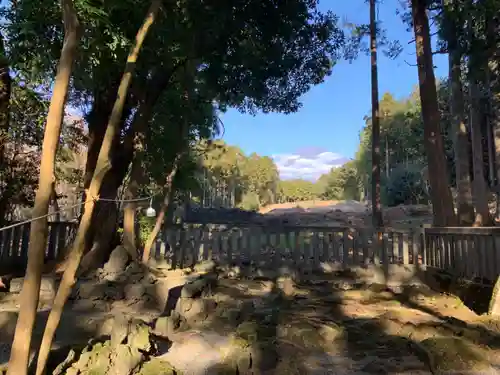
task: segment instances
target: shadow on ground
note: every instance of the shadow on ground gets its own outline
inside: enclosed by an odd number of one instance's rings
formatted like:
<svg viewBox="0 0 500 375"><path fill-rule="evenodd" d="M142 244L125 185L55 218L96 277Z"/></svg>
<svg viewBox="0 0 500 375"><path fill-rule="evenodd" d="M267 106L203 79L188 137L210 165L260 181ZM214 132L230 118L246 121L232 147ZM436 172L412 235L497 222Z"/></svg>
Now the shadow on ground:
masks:
<svg viewBox="0 0 500 375"><path fill-rule="evenodd" d="M396 292L388 289L383 285L358 285L353 289L339 287L333 283L340 275L344 282L348 273L344 272L336 275L316 273L311 281L306 278L296 282L286 277L256 280L222 279L216 294L219 312L195 327L227 334L233 332L248 343L252 348L252 373L273 374L340 374L357 373L412 374L449 371L470 371L496 368L497 364L490 361L492 354L499 355L500 345L499 324L489 319L481 319L456 297L441 294L429 288L406 286ZM249 291L256 282L264 284L261 294ZM219 364L210 373L223 373ZM238 373L243 374L248 369L239 369Z"/></svg>
<svg viewBox="0 0 500 375"><path fill-rule="evenodd" d="M189 296L191 300L186 309L186 287L172 280L163 285L160 280L146 282L157 294L148 302L135 301L132 308L126 304L125 296L117 296L125 300L113 302L115 306L127 307L129 316L136 318L151 311L153 305L157 312L156 316L171 316L182 313L183 323L175 326L169 336L173 346L186 344L193 333L204 333L208 336L229 337L239 352L248 352L250 356L233 358L229 355L216 363L206 362L206 374L299 374L310 375L369 373L378 374L420 374L478 370L498 366L493 357L500 358L500 325L497 321L480 317L472 311L457 297L435 291L440 282L422 282L420 286L404 284L397 288L391 288L384 284L363 282L356 270L332 272L308 272L290 271L288 275L277 276L275 272L253 269L247 272L234 267L218 270L218 282L208 292ZM107 333L103 328L106 319L126 311L115 307L112 311L95 301L86 308L84 303L78 310L70 303L56 335L56 342L64 342L65 347L54 349L51 356L52 369L66 357L69 347L77 348L87 340ZM0 314L0 341L10 342L14 331L17 312ZM38 345L48 312L39 312L33 345ZM109 283L91 286L86 292L90 295L112 288ZM202 359L187 350L185 357L189 365ZM421 280L430 280L428 275Z"/></svg>

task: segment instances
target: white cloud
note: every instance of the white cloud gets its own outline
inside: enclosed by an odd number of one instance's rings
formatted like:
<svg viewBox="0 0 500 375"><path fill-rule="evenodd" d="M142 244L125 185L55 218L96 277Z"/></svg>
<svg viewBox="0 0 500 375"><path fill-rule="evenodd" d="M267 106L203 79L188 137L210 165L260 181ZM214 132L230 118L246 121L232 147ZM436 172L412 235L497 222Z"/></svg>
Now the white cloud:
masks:
<svg viewBox="0 0 500 375"><path fill-rule="evenodd" d="M316 152L312 152L309 148L306 152L299 152L292 154L278 154L272 156L279 169L281 179L294 179L299 178L311 180L315 180L321 176L319 175L329 172L334 167L339 167L348 160L336 153L322 150L313 150Z"/></svg>

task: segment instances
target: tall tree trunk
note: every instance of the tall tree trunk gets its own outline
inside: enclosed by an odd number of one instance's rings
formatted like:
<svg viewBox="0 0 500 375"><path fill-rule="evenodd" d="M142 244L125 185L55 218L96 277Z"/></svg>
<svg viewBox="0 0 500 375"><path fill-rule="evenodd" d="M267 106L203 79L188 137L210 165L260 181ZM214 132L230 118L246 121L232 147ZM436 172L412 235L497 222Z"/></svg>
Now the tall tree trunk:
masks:
<svg viewBox="0 0 500 375"><path fill-rule="evenodd" d="M133 144L134 156L132 161L131 176L125 195L126 199L131 200L136 199L140 183L143 177L142 165L147 127L152 115L153 107L160 95L160 91L155 95L150 93L141 104L136 118L133 124L135 135ZM137 206L137 202L127 202L124 208L124 246L129 252L137 255L137 239L135 231L135 223Z"/></svg>
<svg viewBox="0 0 500 375"><path fill-rule="evenodd" d="M5 158L5 148L8 141L8 136L10 125L10 109L11 87L11 82L9 66L4 47L3 36L0 35L0 182L5 186L4 190L0 192L0 225L5 224L7 212L11 202L12 190L9 185L10 176L8 176L8 164Z"/></svg>
<svg viewBox="0 0 500 375"><path fill-rule="evenodd" d="M61 0L65 33L65 37L48 114L43 140L39 184L32 213L33 218L47 215L52 192L52 186L54 175L56 153L60 135L69 84L78 41L79 24L72 0ZM28 264L20 298L20 310L13 341L7 375L26 375L28 365L32 331L34 324L38 305L42 271L44 262L44 255L48 232L47 217L33 221L31 225L28 254Z"/></svg>
<svg viewBox="0 0 500 375"><path fill-rule="evenodd" d="M456 226L456 218L453 205L453 200L448 180L448 175L440 124L440 118L432 55L430 34L428 17L426 11L426 2L422 0L412 0L412 17L415 36L419 83L422 114L424 125L424 141L429 171L429 180L431 188L431 199L433 208L434 226Z"/></svg>
<svg viewBox="0 0 500 375"><path fill-rule="evenodd" d="M377 54L377 41L376 8L376 0L370 0L370 37L371 59L371 85L372 117L372 178L371 182L372 186L372 214L373 226L376 228L383 226L381 207L380 164L381 159L380 146L380 117L379 108L378 77Z"/></svg>
<svg viewBox="0 0 500 375"><path fill-rule="evenodd" d="M2 173L5 167L5 146L7 142L8 135L10 124L10 109L11 87L11 81L9 65L5 52L3 38L0 34L0 173Z"/></svg>
<svg viewBox="0 0 500 375"><path fill-rule="evenodd" d="M484 158L481 127L480 104L479 89L478 84L475 78L471 77L469 84L470 92L470 103L471 103L469 120L470 124L472 145L473 175L473 198L476 214L474 226L479 226L492 225L488 202L488 186L484 174Z"/></svg>
<svg viewBox="0 0 500 375"><path fill-rule="evenodd" d="M178 156L174 161L172 169L168 175L166 181L165 187L164 200L160 212L157 216L156 220L155 225L152 231L149 235L144 247L142 258L142 261L145 265L149 260L152 246L161 228L167 211L169 207L172 200L174 191L173 184L178 167L180 156Z"/></svg>
<svg viewBox="0 0 500 375"><path fill-rule="evenodd" d="M146 36L158 13L161 5L161 0L153 0L143 23L137 34L135 44L129 54L117 95L99 154L94 174L91 181L87 196L84 213L80 223L67 266L56 295L53 306L48 318L41 345L37 364L36 375L40 375L44 373L53 338L61 317L64 306L75 282L75 276L86 245L87 236L96 200L99 196L99 192L104 178L111 168L110 154L116 134L120 131L119 127L128 91L139 53Z"/></svg>
<svg viewBox="0 0 500 375"><path fill-rule="evenodd" d="M454 154L456 172L457 196L457 205L458 223L461 225L471 225L474 221L474 208L472 198L472 183L470 174L468 129L465 123L464 117L465 113L463 92L461 80L461 58L460 53L452 50L452 44L448 42L450 51L449 54L449 71L451 86L451 101L452 127Z"/></svg>

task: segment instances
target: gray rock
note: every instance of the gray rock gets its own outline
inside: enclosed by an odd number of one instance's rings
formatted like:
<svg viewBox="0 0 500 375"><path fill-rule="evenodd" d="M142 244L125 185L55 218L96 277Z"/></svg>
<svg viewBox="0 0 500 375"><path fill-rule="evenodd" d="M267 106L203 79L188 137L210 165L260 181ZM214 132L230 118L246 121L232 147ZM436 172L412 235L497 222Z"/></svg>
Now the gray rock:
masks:
<svg viewBox="0 0 500 375"><path fill-rule="evenodd" d="M54 277L47 276L43 276L41 280L40 295L46 294L44 295L50 294L55 295L57 288L57 283ZM10 281L9 292L12 293L20 293L22 289L24 278L14 278Z"/></svg>
<svg viewBox="0 0 500 375"><path fill-rule="evenodd" d="M79 299L89 299L87 300L104 299L105 297L105 288L102 284L98 284L90 282L86 282L79 285L75 291L76 297Z"/></svg>
<svg viewBox="0 0 500 375"><path fill-rule="evenodd" d="M212 260L207 260L195 265L194 268L195 272L206 273L210 272L214 272L216 269L216 263Z"/></svg>
<svg viewBox="0 0 500 375"><path fill-rule="evenodd" d="M222 336L215 332L207 331L186 331L178 334L177 340L174 340L168 352L156 358L168 361L172 365L181 373L193 375L242 374L255 373L250 370L252 366L251 355L251 349L244 340L237 339L232 336Z"/></svg>
<svg viewBox="0 0 500 375"><path fill-rule="evenodd" d="M209 273L191 282L184 285L181 292L181 298L193 298L204 295L205 296L210 294L212 287L216 285L217 279L217 274L213 273Z"/></svg>
<svg viewBox="0 0 500 375"><path fill-rule="evenodd" d="M206 320L209 314L214 311L217 305L215 301L211 299L196 299L192 301L189 309L185 311L182 315L188 322L201 321Z"/></svg>
<svg viewBox="0 0 500 375"><path fill-rule="evenodd" d="M128 375L141 363L143 359L143 355L138 349L131 347L127 345L119 345L115 350L111 357L111 364L106 373L110 375Z"/></svg>
<svg viewBox="0 0 500 375"><path fill-rule="evenodd" d="M110 257L108 261L103 268L104 272L109 275L118 274L125 271L127 264L130 260L130 256L124 246L117 246L111 253Z"/></svg>
<svg viewBox="0 0 500 375"><path fill-rule="evenodd" d="M175 311L179 313L181 315L183 315L192 308L193 303L194 299L190 298L182 298L182 297L178 299L175 307Z"/></svg>
<svg viewBox="0 0 500 375"><path fill-rule="evenodd" d="M150 338L151 328L142 321L129 322L129 333L127 337L127 343L132 349L136 349L145 352L150 352L152 348Z"/></svg>
<svg viewBox="0 0 500 375"><path fill-rule="evenodd" d="M172 311L170 316L159 317L155 322L153 333L160 337L168 338L174 333L182 327L183 321L182 317L176 311Z"/></svg>
<svg viewBox="0 0 500 375"><path fill-rule="evenodd" d="M146 289L144 285L140 284L127 284L124 289L124 293L125 299L130 300L138 300L142 298L146 293Z"/></svg>
<svg viewBox="0 0 500 375"><path fill-rule="evenodd" d="M125 298L125 294L123 289L118 285L114 285L109 283L108 284L104 286L104 298L106 299L115 301L122 300Z"/></svg>
<svg viewBox="0 0 500 375"><path fill-rule="evenodd" d="M123 343L127 337L129 333L129 321L122 316L118 316L114 319L111 334L111 346L114 348Z"/></svg>

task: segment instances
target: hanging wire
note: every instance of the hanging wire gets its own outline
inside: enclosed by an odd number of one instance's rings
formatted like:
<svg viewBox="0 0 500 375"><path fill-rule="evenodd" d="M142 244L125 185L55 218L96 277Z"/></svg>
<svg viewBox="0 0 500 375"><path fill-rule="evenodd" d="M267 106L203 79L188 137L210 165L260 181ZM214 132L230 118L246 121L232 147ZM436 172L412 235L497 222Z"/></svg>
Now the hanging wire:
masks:
<svg viewBox="0 0 500 375"><path fill-rule="evenodd" d="M83 202L79 202L78 204L67 206L57 211L33 218L28 219L21 222L16 223L0 228L0 231L2 231L27 224L37 220L45 218L77 207L85 205L88 201ZM156 194L146 197L139 198L133 199L117 199L97 198L93 198L94 201L111 202L124 203L128 203L144 201L151 200L158 194Z"/></svg>

